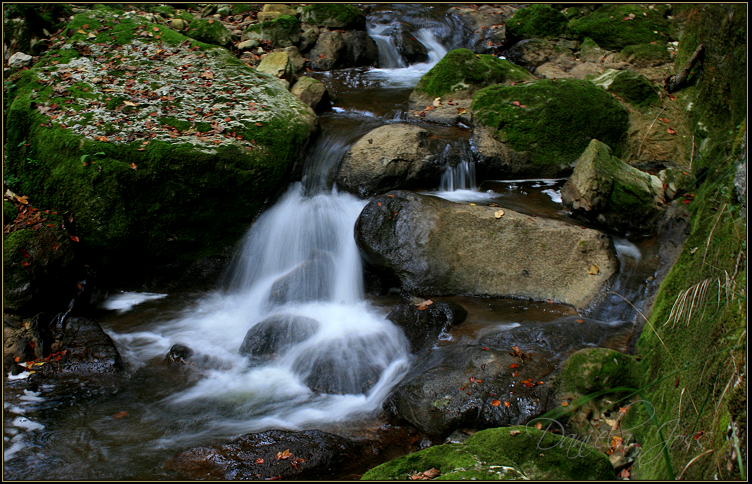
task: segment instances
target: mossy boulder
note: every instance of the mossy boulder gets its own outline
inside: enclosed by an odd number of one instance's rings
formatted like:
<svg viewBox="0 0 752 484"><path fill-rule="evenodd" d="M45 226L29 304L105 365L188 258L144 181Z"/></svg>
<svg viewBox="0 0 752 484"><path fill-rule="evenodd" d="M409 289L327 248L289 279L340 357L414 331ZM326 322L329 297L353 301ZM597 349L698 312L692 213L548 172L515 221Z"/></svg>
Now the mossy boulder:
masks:
<svg viewBox="0 0 752 484"><path fill-rule="evenodd" d="M517 10L513 16L507 21L506 26L507 32L518 38L551 38L559 36L566 26L568 21L567 17L559 11L546 4L533 4L531 6Z"/></svg>
<svg viewBox="0 0 752 484"><path fill-rule="evenodd" d="M259 64L256 68L257 71L292 83L296 81L295 67L288 52L281 51L269 53Z"/></svg>
<svg viewBox="0 0 752 484"><path fill-rule="evenodd" d="M494 84L508 84L533 80L536 78L526 70L505 59L500 59L490 54L476 54L467 49L456 49L449 52L423 76L410 96L408 111L429 121L451 124L466 118L469 124L469 115L462 117L468 112L473 94L481 88ZM433 103L437 96L441 101L438 106Z"/></svg>
<svg viewBox="0 0 752 484"><path fill-rule="evenodd" d="M567 359L559 379L560 379L559 390L580 396L591 394L607 389L619 387L633 387L633 379L630 372L630 363L633 357L624 354L607 348L586 348L574 353Z"/></svg>
<svg viewBox="0 0 752 484"><path fill-rule="evenodd" d="M489 429L478 432L461 444L443 444L406 455L375 467L364 474L361 480L398 480L411 479L413 475L435 468L441 473L433 480L614 480L613 468L607 456L589 445L571 438L536 429L529 426L516 426Z"/></svg>
<svg viewBox="0 0 752 484"><path fill-rule="evenodd" d="M569 34L581 40L588 36L604 48L618 51L629 45L657 42L665 43L668 39L669 31L668 21L663 16L664 10L644 4L611 4L599 8L588 15L570 20L567 27Z"/></svg>
<svg viewBox="0 0 752 484"><path fill-rule="evenodd" d="M144 267L153 258L192 258L221 251L236 241L270 194L279 187L316 125L315 114L274 80L241 63L225 49L194 41L164 26L145 23L141 17L130 13L115 18L108 8L76 15L68 27L72 37L56 44L38 64L14 78L8 120L7 140L14 145L7 153L5 173L17 180L12 188L44 205L73 211L82 246L113 263ZM97 31L96 38L89 38L88 31Z"/></svg>
<svg viewBox="0 0 752 484"><path fill-rule="evenodd" d="M646 230L653 226L652 217L665 208L663 186L660 179L628 165L613 155L611 148L594 138L579 158L573 173L561 190L563 203L577 214L607 225L613 229L624 231L640 229Z"/></svg>
<svg viewBox="0 0 752 484"><path fill-rule="evenodd" d="M221 22L211 19L203 19L197 18L189 23L188 28L185 32L187 36L205 43L222 46L229 46L232 40L232 37L229 31Z"/></svg>
<svg viewBox="0 0 752 484"><path fill-rule="evenodd" d="M601 48L593 39L586 37L580 45L579 57L582 61L594 63L600 62L610 51Z"/></svg>
<svg viewBox="0 0 752 484"><path fill-rule="evenodd" d="M300 11L300 18L302 22L317 26L340 29L354 29L361 30L365 29L365 17L361 11L355 6L347 4L323 4L316 3L303 7Z"/></svg>
<svg viewBox="0 0 752 484"><path fill-rule="evenodd" d="M300 23L296 17L288 15L283 15L275 19L250 25L245 31L241 37L245 40L253 40L270 42L275 47L287 47L298 44L301 38Z"/></svg>
<svg viewBox="0 0 752 484"><path fill-rule="evenodd" d="M589 82L580 80L542 80L510 86L495 85L479 90L474 96L472 106L474 123L473 134L475 153L479 161L479 174L482 178L509 175L540 176L560 176L570 174L575 162L593 138L598 139L610 146L616 151L620 149L629 125L628 112L609 93Z"/></svg>
<svg viewBox="0 0 752 484"><path fill-rule="evenodd" d="M647 108L651 105L655 106L661 104L661 98L658 93L660 88L652 83L643 75L637 72L630 70L617 70L609 69L601 75L591 80L591 82L604 89L615 94L627 102L640 108Z"/></svg>

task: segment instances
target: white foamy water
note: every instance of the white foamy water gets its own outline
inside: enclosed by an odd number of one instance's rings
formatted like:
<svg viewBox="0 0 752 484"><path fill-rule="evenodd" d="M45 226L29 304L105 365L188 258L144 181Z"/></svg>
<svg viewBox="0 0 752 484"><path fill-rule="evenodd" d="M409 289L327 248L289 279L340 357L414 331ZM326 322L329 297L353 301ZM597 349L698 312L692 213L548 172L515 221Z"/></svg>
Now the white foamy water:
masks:
<svg viewBox="0 0 752 484"><path fill-rule="evenodd" d="M631 242L626 239L620 238L614 238L614 244L616 251L619 256L629 257L637 261L641 260L642 255L639 249L635 244Z"/></svg>
<svg viewBox="0 0 752 484"><path fill-rule="evenodd" d="M119 313L123 313L130 310L135 306L149 300L159 299L167 296L167 294L144 293L132 292L121 292L107 298L102 304L102 307L109 310L115 310Z"/></svg>

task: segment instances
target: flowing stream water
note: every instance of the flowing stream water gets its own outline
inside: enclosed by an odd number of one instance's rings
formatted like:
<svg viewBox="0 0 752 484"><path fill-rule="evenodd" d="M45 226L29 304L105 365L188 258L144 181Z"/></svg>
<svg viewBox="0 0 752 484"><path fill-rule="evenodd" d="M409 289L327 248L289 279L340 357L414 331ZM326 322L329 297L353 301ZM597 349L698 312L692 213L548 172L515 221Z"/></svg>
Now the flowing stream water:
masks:
<svg viewBox="0 0 752 484"><path fill-rule="evenodd" d="M466 39L442 7L419 5L378 6L368 18L368 30L379 46L381 68L347 69L317 74L333 94L333 111L321 115L322 134L306 158L303 179L292 183L285 194L255 222L240 245L222 288L203 295L122 294L111 298L99 320L118 346L130 378L111 395L89 399L45 400L46 387L6 398L6 423L10 420L16 430L6 433L5 477L16 479L168 479L174 476L160 466L174 452L196 445L230 439L244 433L273 429L351 429L372 423L387 395L409 370L412 359L403 332L385 318L393 298L365 298L361 261L353 236L354 223L367 201L337 190L332 182L338 163L346 151L360 136L381 125L406 120L407 97L422 75L450 49L464 46ZM442 141L446 170L438 188L427 193L456 201L494 202L521 212L567 220L558 192L563 180L476 181L467 129L432 126L431 131ZM570 307L525 302L466 298L471 315L466 324L445 340L465 338L483 324L549 320L574 314ZM314 322L304 328L308 337L279 349L275 356L261 360L243 357L238 351L248 331L269 318ZM658 250L654 245L620 239L616 244L623 267L616 291L630 301L636 301L645 290L646 269L639 264ZM399 25L407 25L428 50L429 62L409 65L395 53L392 34ZM192 348L196 369L178 372L162 363L174 344ZM620 297L599 317L606 321L630 319L634 315ZM286 276L283 295L275 282Z"/></svg>

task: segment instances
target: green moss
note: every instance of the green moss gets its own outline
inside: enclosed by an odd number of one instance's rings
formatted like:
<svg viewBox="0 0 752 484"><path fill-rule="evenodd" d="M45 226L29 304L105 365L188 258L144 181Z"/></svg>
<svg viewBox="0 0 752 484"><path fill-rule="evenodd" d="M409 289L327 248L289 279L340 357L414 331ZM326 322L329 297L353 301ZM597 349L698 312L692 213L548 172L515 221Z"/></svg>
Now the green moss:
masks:
<svg viewBox="0 0 752 484"><path fill-rule="evenodd" d="M588 348L576 352L567 359L561 375L561 389L566 392L570 392L581 395L588 395L602 390L621 386L634 387L630 366L634 357L625 355L616 351L604 348Z"/></svg>
<svg viewBox="0 0 752 484"><path fill-rule="evenodd" d="M3 226L14 220L18 214L18 209L13 203L8 200L3 200Z"/></svg>
<svg viewBox="0 0 752 484"><path fill-rule="evenodd" d="M468 90L473 91L490 84L518 81L531 80L535 77L525 70L504 59L499 59L492 55L482 54L476 54L467 49L457 49L449 52L430 70L422 77L415 89L416 93L424 93L432 97L441 96L460 90Z"/></svg>
<svg viewBox="0 0 752 484"><path fill-rule="evenodd" d="M196 131L203 133L209 131L212 127L210 123L204 122L197 122L195 126Z"/></svg>
<svg viewBox="0 0 752 484"><path fill-rule="evenodd" d="M632 45L628 46L621 50L620 54L620 58L635 65L640 67L667 63L672 60L667 49L665 42L647 43Z"/></svg>
<svg viewBox="0 0 752 484"><path fill-rule="evenodd" d="M618 153L629 124L627 111L610 95L588 81L570 80L542 80L514 86L490 86L476 92L472 105L475 118L481 123L494 131L497 139L507 144L517 151L530 153L530 161L535 164L570 164L576 160L594 138L605 143ZM514 105L515 101L526 107Z"/></svg>
<svg viewBox="0 0 752 484"><path fill-rule="evenodd" d="M361 30L365 28L365 18L361 11L355 6L347 4L319 4L315 3L304 7L301 11L300 15L301 21L315 25L333 28L350 29L359 29Z"/></svg>
<svg viewBox="0 0 752 484"><path fill-rule="evenodd" d="M250 25L246 30L244 34L245 38L271 42L274 46L285 47L296 44L300 37L300 23L296 17L288 15L282 15L276 19Z"/></svg>
<svg viewBox="0 0 752 484"><path fill-rule="evenodd" d="M435 480L563 480L576 479L591 480L613 479L613 469L607 457L587 444L575 440L532 428L519 426L489 429L478 432L462 444L443 444L395 459L369 470L361 480L408 480L412 474L435 468L442 474Z"/></svg>
<svg viewBox="0 0 752 484"><path fill-rule="evenodd" d="M629 45L668 41L668 22L657 8L649 9L648 5L626 4L606 5L583 17L570 20L567 28L570 34L579 39L590 37L602 47L613 50L620 50Z"/></svg>
<svg viewBox="0 0 752 484"><path fill-rule="evenodd" d="M223 46L229 45L232 39L231 34L222 23L204 19L197 18L190 23L185 33L187 36L208 44Z"/></svg>
<svg viewBox="0 0 752 484"><path fill-rule="evenodd" d="M660 104L661 99L658 93L660 88L651 83L645 76L634 71L628 70L608 70L608 71L594 79L591 82L615 94L627 102L637 107L645 109L651 106L656 106Z"/></svg>
<svg viewBox="0 0 752 484"><path fill-rule="evenodd" d="M187 131L192 127L192 123L188 121L184 120L179 120L173 117L163 117L159 119L159 123L164 125L165 124L175 128L179 131ZM197 131L204 132L208 131L211 127L209 123L200 123L202 128L201 130L197 129Z"/></svg>
<svg viewBox="0 0 752 484"><path fill-rule="evenodd" d="M233 3L232 6L232 12L231 10L232 15L237 15L252 11L253 11L251 5L247 4L237 3Z"/></svg>
<svg viewBox="0 0 752 484"><path fill-rule="evenodd" d="M566 16L559 11L546 4L533 4L531 6L517 10L513 16L507 21L506 26L508 32L518 37L527 38L551 38L556 37L562 32L566 25L568 20Z"/></svg>

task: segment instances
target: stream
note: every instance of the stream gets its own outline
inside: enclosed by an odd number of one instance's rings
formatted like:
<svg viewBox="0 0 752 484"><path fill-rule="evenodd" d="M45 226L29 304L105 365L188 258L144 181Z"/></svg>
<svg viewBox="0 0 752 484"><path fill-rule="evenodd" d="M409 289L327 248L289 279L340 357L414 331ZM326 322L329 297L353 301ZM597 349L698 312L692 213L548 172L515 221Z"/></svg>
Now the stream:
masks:
<svg viewBox="0 0 752 484"><path fill-rule="evenodd" d="M424 125L441 143L446 166L440 185L424 193L461 203L494 204L523 213L573 222L563 207L559 191L565 179L505 180L476 180L468 128L430 125L406 117L407 97L419 80L445 53L466 41L444 12L449 6L412 5L378 5L368 17L369 34L378 42L381 66L314 73L329 89L334 109L319 116L323 132L305 159L303 179L291 183L284 195L258 218L238 246L229 272L216 290L203 294L112 293L96 319L114 340L123 359L127 378L113 390L97 396L95 389L81 388L88 396L46 397L54 394L54 386L5 394L5 479L80 480L174 479L177 475L161 466L173 453L197 445L230 440L242 434L272 429L320 429L353 438L381 423L378 419L384 399L410 370L412 359L403 331L385 318L398 299L396 291L383 296L366 296L361 259L353 237L353 226L367 201L340 191L332 184L338 164L349 147L368 131L388 123L406 122ZM467 321L441 336L440 344L477 340L491 328L506 328L577 315L569 306L518 300L452 297L470 311ZM610 301L589 317L608 322L634 320L657 264L659 247L653 239L614 239L622 268ZM280 349L273 357L253 360L238 352L247 332L272 316L314 322L296 330L305 333ZM429 62L408 66L395 52L390 33L399 21L413 25L415 37L428 49ZM191 369L175 369L163 361L175 344L193 349ZM313 259L318 262L291 281L285 290L295 298L280 298L274 282Z"/></svg>

